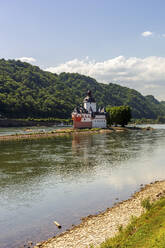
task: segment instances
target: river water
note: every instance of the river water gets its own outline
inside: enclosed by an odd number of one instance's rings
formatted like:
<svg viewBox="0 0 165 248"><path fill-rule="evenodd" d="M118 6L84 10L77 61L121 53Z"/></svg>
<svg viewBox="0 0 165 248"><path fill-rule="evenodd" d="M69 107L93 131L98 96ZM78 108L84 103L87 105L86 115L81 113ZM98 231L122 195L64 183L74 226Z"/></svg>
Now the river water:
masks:
<svg viewBox="0 0 165 248"><path fill-rule="evenodd" d="M155 125L156 130L150 131L134 131L103 134L81 134L77 135L37 140L15 141L0 142L0 248L16 248L21 247L29 241L37 242L48 238L55 235L80 222L81 217L91 214L96 214L117 202L128 198L136 191L140 189L140 185L159 180L165 179L165 125ZM61 231L52 223L57 220L62 226Z"/></svg>

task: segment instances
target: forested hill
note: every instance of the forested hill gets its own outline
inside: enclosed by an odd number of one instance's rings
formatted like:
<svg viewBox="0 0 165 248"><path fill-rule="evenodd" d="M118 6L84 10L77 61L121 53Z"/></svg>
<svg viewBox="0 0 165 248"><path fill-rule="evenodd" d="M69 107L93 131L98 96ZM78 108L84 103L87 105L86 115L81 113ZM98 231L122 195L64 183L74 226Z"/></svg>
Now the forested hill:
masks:
<svg viewBox="0 0 165 248"><path fill-rule="evenodd" d="M81 104L83 99L86 95L88 89L92 90L92 92L99 106L105 106L109 105L113 106L128 105L132 108L133 117L138 118L156 118L159 116L165 116L165 104L158 101L152 96L143 96L138 92L134 90L114 84L102 84L89 77L75 73L62 73L59 75L44 71L37 67L23 62L12 60L8 60L0 59L0 115L4 117L15 118L22 118L31 117L42 118L46 117L69 118L73 109L76 105Z"/></svg>

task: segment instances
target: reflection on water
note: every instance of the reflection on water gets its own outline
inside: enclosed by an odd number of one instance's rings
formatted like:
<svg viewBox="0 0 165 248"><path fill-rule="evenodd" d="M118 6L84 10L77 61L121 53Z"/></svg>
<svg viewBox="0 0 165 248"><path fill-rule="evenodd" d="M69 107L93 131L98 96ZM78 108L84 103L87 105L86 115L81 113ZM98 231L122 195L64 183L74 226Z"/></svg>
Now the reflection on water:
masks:
<svg viewBox="0 0 165 248"><path fill-rule="evenodd" d="M101 211L114 204L117 197L120 200L127 199L135 190L139 189L139 185L151 182L155 180L164 179L165 173L164 157L165 143L165 130L161 129L147 132L137 131L119 133L103 134L81 134L70 137L58 137L50 139L4 142L0 142L0 231L0 247L7 248L18 247L28 240L39 241L55 235L69 227L73 224L79 223L81 217ZM63 225L62 230L58 230L53 223L55 219Z"/></svg>

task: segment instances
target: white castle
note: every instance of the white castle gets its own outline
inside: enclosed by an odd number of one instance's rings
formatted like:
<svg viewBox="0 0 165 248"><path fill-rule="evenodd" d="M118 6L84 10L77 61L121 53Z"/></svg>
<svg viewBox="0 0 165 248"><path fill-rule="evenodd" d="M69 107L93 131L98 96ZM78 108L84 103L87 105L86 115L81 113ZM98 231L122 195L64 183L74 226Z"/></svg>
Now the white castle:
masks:
<svg viewBox="0 0 165 248"><path fill-rule="evenodd" d="M92 96L91 91L88 91L87 95L84 99L83 103L83 107L76 107L72 113L73 125L74 128L105 128L107 127L106 114L105 108L99 109L97 111L95 99Z"/></svg>

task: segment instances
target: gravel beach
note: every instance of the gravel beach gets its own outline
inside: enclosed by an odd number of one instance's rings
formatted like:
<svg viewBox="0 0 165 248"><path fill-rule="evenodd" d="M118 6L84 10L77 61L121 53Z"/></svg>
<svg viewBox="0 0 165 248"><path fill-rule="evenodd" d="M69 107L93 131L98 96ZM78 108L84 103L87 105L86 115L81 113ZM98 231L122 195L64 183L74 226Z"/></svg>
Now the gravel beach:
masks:
<svg viewBox="0 0 165 248"><path fill-rule="evenodd" d="M83 219L82 223L65 232L46 241L36 244L35 248L85 248L90 247L91 243L92 245L97 246L108 238L114 236L118 230L118 227L121 225L125 226L129 223L132 216L140 216L144 210L141 205L142 200L149 197L151 201L155 201L161 197L165 194L165 181L161 181L159 182L155 182L140 188L142 189L140 191L135 193L131 198L125 201L121 202L117 204L111 208L109 208L104 212L95 216L89 216Z"/></svg>

